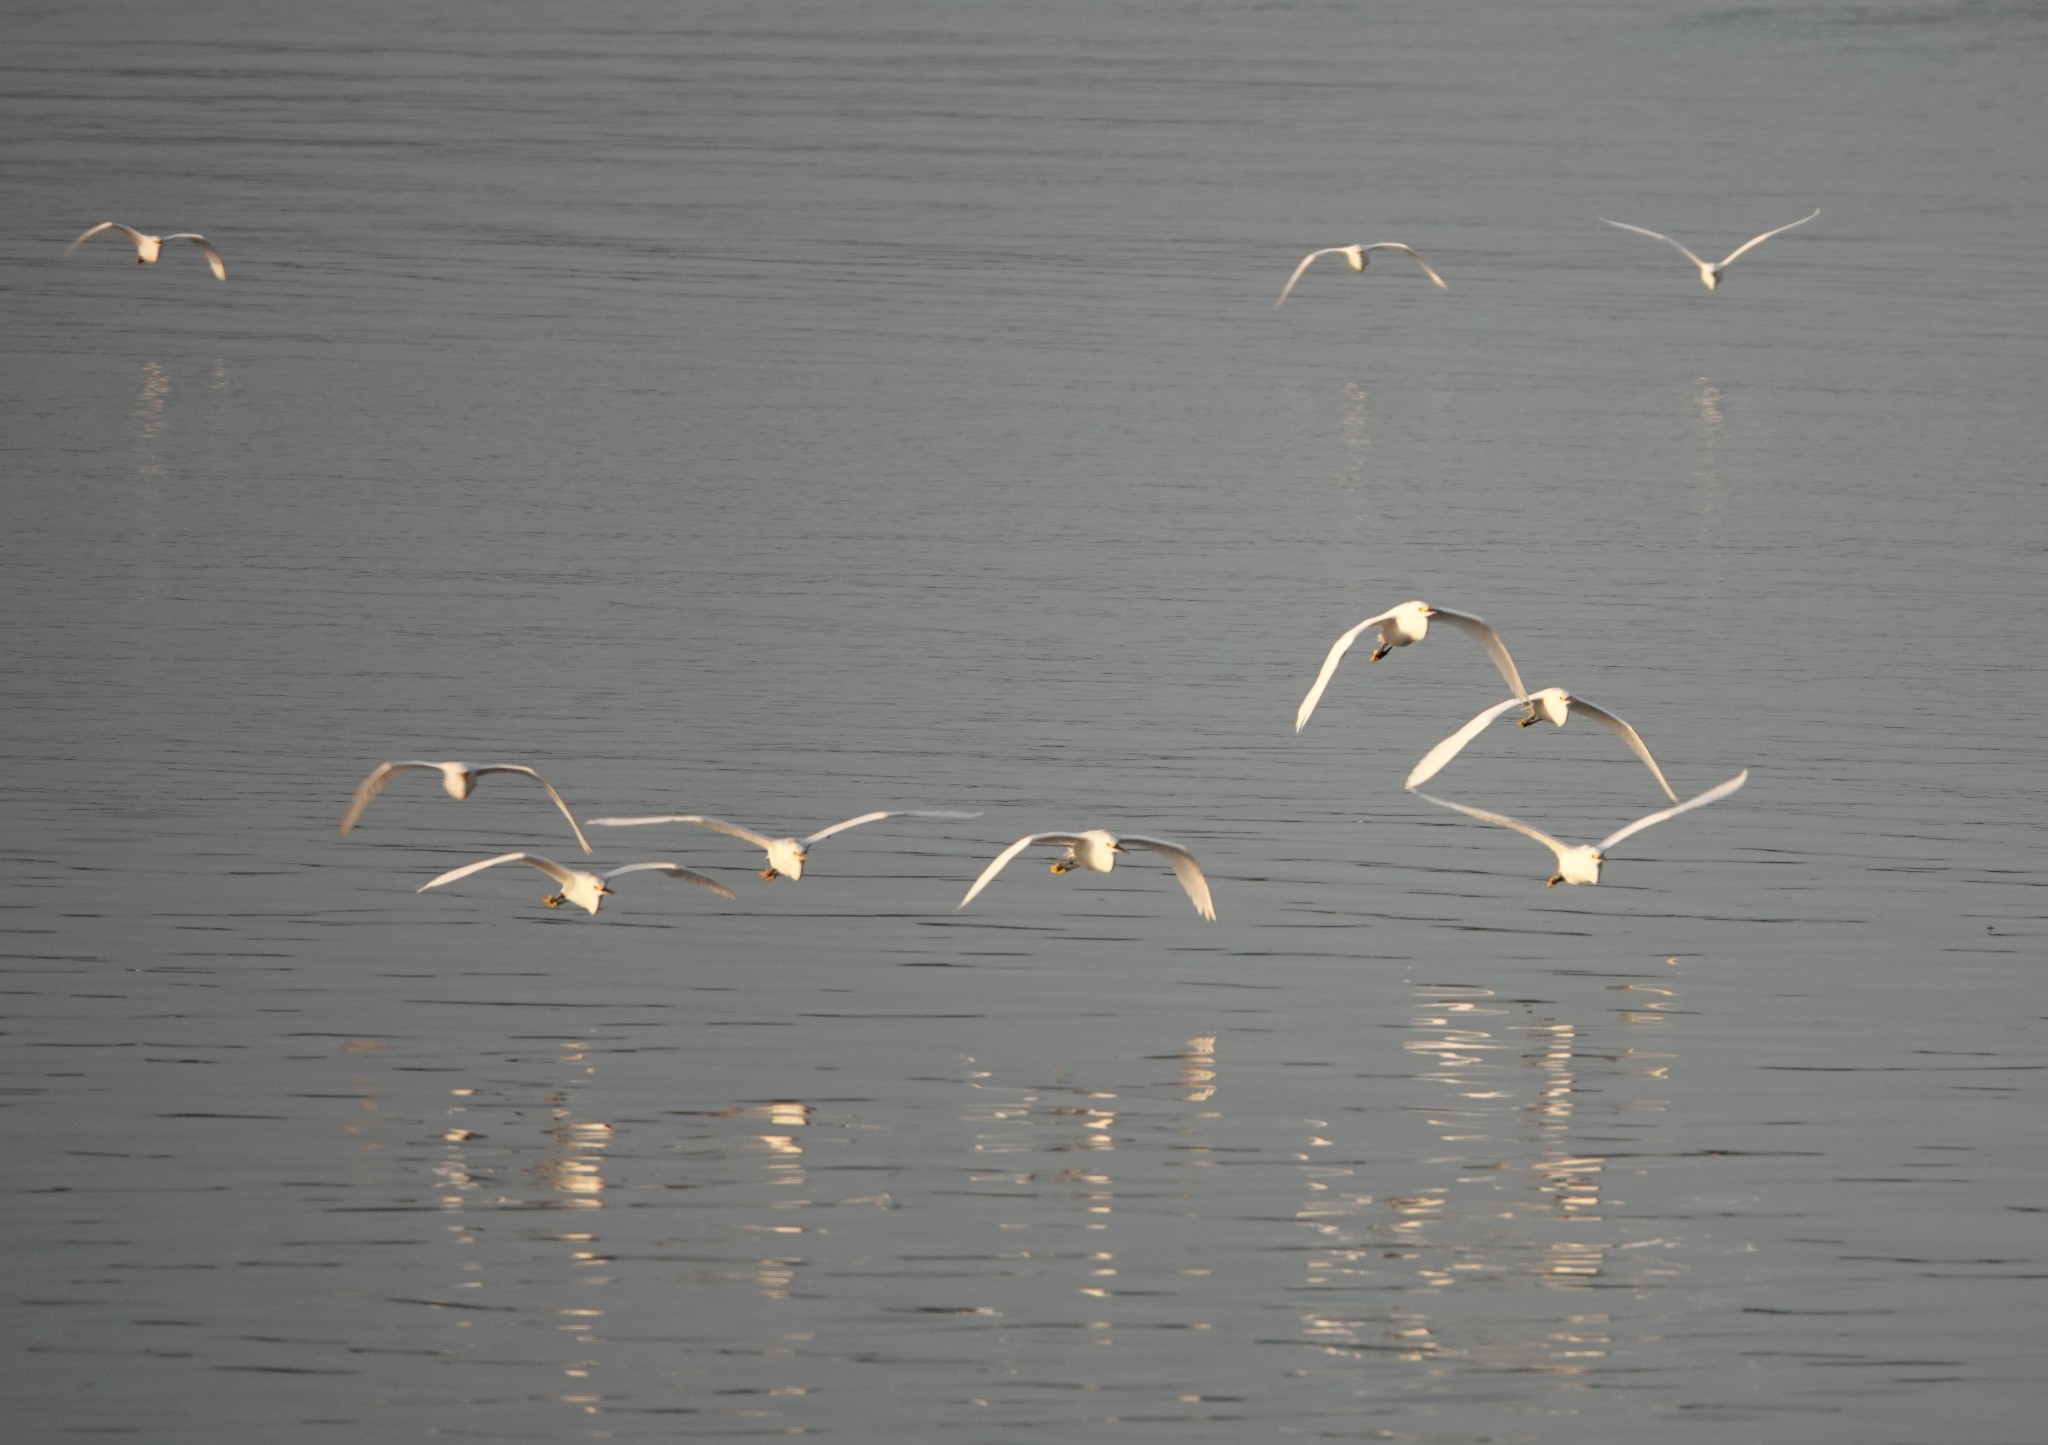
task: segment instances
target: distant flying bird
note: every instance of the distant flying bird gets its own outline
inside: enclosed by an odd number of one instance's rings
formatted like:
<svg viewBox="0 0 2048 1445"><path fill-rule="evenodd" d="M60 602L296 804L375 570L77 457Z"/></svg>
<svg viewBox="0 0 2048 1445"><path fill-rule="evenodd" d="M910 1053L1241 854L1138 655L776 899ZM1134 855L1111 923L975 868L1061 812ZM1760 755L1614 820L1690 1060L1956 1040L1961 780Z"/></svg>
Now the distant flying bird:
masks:
<svg viewBox="0 0 2048 1445"><path fill-rule="evenodd" d="M1796 221L1759 235L1746 242L1718 263L1708 263L1683 244L1658 232L1601 217L1606 224L1667 243L1683 253L1698 269L1702 283L1711 292L1717 289L1722 272L1737 259L1766 240L1809 222L1822 214L1818 208L1810 214Z"/></svg>
<svg viewBox="0 0 2048 1445"><path fill-rule="evenodd" d="M1649 769L1663 791L1674 802L1679 801L1657 763L1635 729L1623 719L1559 688L1551 687L1534 692L1521 699L1511 698L1483 711L1427 752L1407 777L1405 786L1413 790L1437 774L1474 738L1503 713L1516 706L1527 708L1527 715L1516 722L1518 727L1526 728L1545 720L1561 728L1570 716L1584 715L1618 735Z"/></svg>
<svg viewBox="0 0 2048 1445"><path fill-rule="evenodd" d="M1447 289L1447 285L1436 271L1410 247L1400 243L1386 242L1366 245L1356 244L1319 249L1311 252L1300 262L1274 304L1275 310L1281 306L1301 276L1311 264L1321 257L1329 255L1343 255L1354 272L1363 272L1369 264L1369 253L1378 250L1390 250L1406 254L1415 260L1422 270L1439 289Z"/></svg>
<svg viewBox="0 0 2048 1445"><path fill-rule="evenodd" d="M157 264L164 241L190 240L204 252L216 277L224 283L227 278L225 263L218 250L200 233L177 233L166 236L150 235L114 221L105 221L85 231L66 248L62 258L66 258L86 240L109 229L116 229L126 234L136 246L138 264Z"/></svg>
<svg viewBox="0 0 2048 1445"><path fill-rule="evenodd" d="M350 832L367 806L399 772L410 770L439 771L446 794L459 801L466 800L482 777L496 773L516 774L530 777L544 789L569 823L585 853L593 852L565 802L556 790L532 768L520 765L490 765L478 767L459 761L413 761L382 762L358 786L348 811L339 824L339 831L344 837Z"/></svg>
<svg viewBox="0 0 2048 1445"><path fill-rule="evenodd" d="M1064 846L1065 854L1049 866L1054 874L1063 874L1076 868L1103 873L1111 872L1117 855L1135 847L1164 854L1199 915L1213 922L1216 915L1207 880L1193 856L1179 844L1139 835L1118 835L1099 828L1077 833L1043 833L1022 837L999 853L972 885L957 908L964 908L1025 848L1040 845Z"/></svg>
<svg viewBox="0 0 2048 1445"><path fill-rule="evenodd" d="M771 882L779 877L800 880L811 846L850 828L898 816L950 819L973 819L981 813L938 810L873 811L838 823L802 838L790 837L773 838L706 815L676 815L594 818L585 820L593 826L623 827L680 823L694 824L747 841L766 851L767 864L759 876Z"/></svg>
<svg viewBox="0 0 2048 1445"><path fill-rule="evenodd" d="M637 872L656 871L704 887L730 900L736 896L723 885L705 875L667 861L638 863L614 869L602 874L569 868L541 856L516 851L466 865L434 878L415 891L422 892L445 885L497 865L514 862L523 863L545 873L562 885L560 891L542 900L549 908L572 902L594 915L599 911L603 898L615 892L608 885L610 879Z"/></svg>
<svg viewBox="0 0 2048 1445"><path fill-rule="evenodd" d="M1519 702L1528 694L1500 636L1480 617L1431 606L1414 599L1384 613L1364 620L1339 637L1329 650L1318 676L1298 709L1296 732L1305 726L1344 655L1367 628L1379 626L1378 643L1368 661L1377 662L1394 649L1422 641L1426 637L1431 619L1440 619L1458 628L1484 647Z"/></svg>
<svg viewBox="0 0 2048 1445"><path fill-rule="evenodd" d="M1482 821L1507 827L1546 845L1556 855L1558 872L1547 880L1547 887L1563 882L1570 884L1598 884L1607 849L1644 829L1732 794L1745 784L1749 773L1746 769L1738 775L1686 801L1634 821L1594 845L1569 845L1517 819L1442 799L1417 791L1415 796Z"/></svg>

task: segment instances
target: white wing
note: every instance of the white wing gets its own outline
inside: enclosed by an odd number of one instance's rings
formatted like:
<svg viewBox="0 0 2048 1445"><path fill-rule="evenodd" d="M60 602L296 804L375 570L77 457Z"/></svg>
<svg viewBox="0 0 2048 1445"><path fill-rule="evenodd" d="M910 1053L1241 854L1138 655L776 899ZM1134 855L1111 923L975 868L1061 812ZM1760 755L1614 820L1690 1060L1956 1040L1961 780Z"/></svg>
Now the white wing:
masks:
<svg viewBox="0 0 2048 1445"><path fill-rule="evenodd" d="M117 229L125 233L131 240L139 244L144 234L130 227L114 221L105 221L90 228L77 237L65 250L61 259L66 258L85 241L109 229Z"/></svg>
<svg viewBox="0 0 2048 1445"><path fill-rule="evenodd" d="M543 787L570 825L585 853L589 854L593 851L567 805L555 788L550 784L533 768L521 765L489 765L473 769L472 776L478 778L491 773L510 773L528 776Z"/></svg>
<svg viewBox="0 0 2048 1445"><path fill-rule="evenodd" d="M359 785L349 808L339 825L339 833L345 837L353 828L368 805L388 784L397 773L407 770L426 770L441 771L444 764L427 761L400 761L380 763Z"/></svg>
<svg viewBox="0 0 2048 1445"><path fill-rule="evenodd" d="M1649 769L1667 796L1677 803L1678 798L1656 761L1634 728L1623 719L1574 695L1569 695L1568 707L1569 713L1581 713L1618 735Z"/></svg>
<svg viewBox="0 0 2048 1445"><path fill-rule="evenodd" d="M1679 250L1703 270L1711 269L1702 259L1681 243L1669 237L1651 230L1601 217L1602 221L1612 226L1665 242Z"/></svg>
<svg viewBox="0 0 2048 1445"><path fill-rule="evenodd" d="M544 857L518 852L514 852L479 861L447 872L427 882L415 891L422 892L444 885L497 865L510 862L522 862L547 874L565 887L574 882L575 874L567 868Z"/></svg>
<svg viewBox="0 0 2048 1445"><path fill-rule="evenodd" d="M606 881L628 874L645 871L660 871L683 881L691 882L708 889L727 899L735 899L736 895L723 885L706 875L670 862L645 862L621 867L599 875Z"/></svg>
<svg viewBox="0 0 2048 1445"><path fill-rule="evenodd" d="M1026 848L1038 844L1077 845L1085 841L1080 835L1062 833L1044 833L1024 836L1001 851L984 870L967 892L955 910L962 909L976 897L1011 860Z"/></svg>
<svg viewBox="0 0 2048 1445"><path fill-rule="evenodd" d="M1462 813L1479 820L1507 827L1546 845L1562 860L1565 854L1570 851L1570 846L1527 824L1506 815L1489 812L1416 791L1415 795L1438 806Z"/></svg>
<svg viewBox="0 0 2048 1445"><path fill-rule="evenodd" d="M1435 284L1439 289L1447 289L1447 285L1436 271L1413 249L1402 243L1376 243L1363 248L1368 251L1379 250L1391 250L1401 252L1416 260L1421 269Z"/></svg>
<svg viewBox="0 0 2048 1445"><path fill-rule="evenodd" d="M741 839L765 850L774 841L762 835L721 820L702 815L663 815L657 816L592 818L585 821L593 826L610 826L619 827L684 823L700 826Z"/></svg>
<svg viewBox="0 0 2048 1445"><path fill-rule="evenodd" d="M814 833L801 840L802 845L807 848L838 833L872 822L899 816L952 819L970 819L982 816L981 812L967 812L944 810L895 810L870 812L841 822Z"/></svg>
<svg viewBox="0 0 2048 1445"><path fill-rule="evenodd" d="M1274 304L1276 310L1283 303L1301 276L1315 260L1325 255L1342 253L1350 248L1339 246L1312 251L1299 264L1291 276Z"/></svg>
<svg viewBox="0 0 2048 1445"><path fill-rule="evenodd" d="M1394 610L1364 620L1339 637L1330 649L1314 683L1297 710L1296 732L1302 730L1314 710L1336 669L1340 660L1364 631L1395 616Z"/></svg>
<svg viewBox="0 0 2048 1445"><path fill-rule="evenodd" d="M218 280L224 282L228 279L224 260L216 248L203 235L196 233L176 233L162 238L166 241L182 239L189 240L198 246L206 255L212 270Z"/></svg>
<svg viewBox="0 0 2048 1445"><path fill-rule="evenodd" d="M1186 849L1177 844L1149 837L1125 834L1118 837L1119 844L1137 846L1157 852L1167 857L1177 878L1192 901L1196 910L1205 920L1214 921L1216 914L1207 880L1197 862Z"/></svg>
<svg viewBox="0 0 2048 1445"><path fill-rule="evenodd" d="M1451 623L1477 642L1487 651L1517 700L1525 700L1528 694L1514 663L1497 632L1480 617L1431 606L1429 612L1432 619L1440 618Z"/></svg>
<svg viewBox="0 0 2048 1445"><path fill-rule="evenodd" d="M1595 851L1604 854L1608 848L1641 831L1663 821L1719 800L1740 789L1747 782L1748 772L1747 768L1736 776L1682 803L1641 818L1610 835L1595 846Z"/></svg>
<svg viewBox="0 0 2048 1445"><path fill-rule="evenodd" d="M1796 221L1756 236L1728 255L1720 264L1723 269L1751 249L1773 237L1817 218L1821 212L1818 208L1811 214Z"/></svg>
<svg viewBox="0 0 2048 1445"><path fill-rule="evenodd" d="M1510 698L1478 714L1459 729L1433 747L1413 768L1403 785L1412 790L1435 775L1463 750L1465 746L1504 712L1521 704L1522 699Z"/></svg>

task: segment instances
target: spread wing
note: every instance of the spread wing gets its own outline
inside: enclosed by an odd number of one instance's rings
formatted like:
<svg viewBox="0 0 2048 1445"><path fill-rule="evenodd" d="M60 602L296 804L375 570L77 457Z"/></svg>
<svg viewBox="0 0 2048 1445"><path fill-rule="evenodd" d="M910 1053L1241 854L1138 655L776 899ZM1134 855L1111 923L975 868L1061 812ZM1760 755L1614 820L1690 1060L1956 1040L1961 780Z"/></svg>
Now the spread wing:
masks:
<svg viewBox="0 0 2048 1445"><path fill-rule="evenodd" d="M1177 878L1190 898L1196 910L1205 920L1214 921L1216 914L1207 880L1196 860L1186 849L1175 843L1148 837L1125 834L1118 837L1119 844L1144 848L1160 853L1168 859Z"/></svg>
<svg viewBox="0 0 2048 1445"><path fill-rule="evenodd" d="M338 826L342 837L349 834L370 802L379 794L398 773L407 770L423 770L441 771L442 764L426 761L399 761L381 763L359 784L348 810Z"/></svg>
<svg viewBox="0 0 2048 1445"><path fill-rule="evenodd" d="M422 892L447 884L492 867L509 862L524 863L545 873L565 887L573 883L575 875L571 870L544 857L518 852L514 852L479 861L447 872L427 882L415 891Z"/></svg>
<svg viewBox="0 0 2048 1445"><path fill-rule="evenodd" d="M1595 845L1596 852L1604 854L1608 848L1639 832L1668 819L1715 802L1740 789L1747 781L1748 773L1746 769L1734 777L1686 801L1634 821Z"/></svg>
<svg viewBox="0 0 2048 1445"><path fill-rule="evenodd" d="M1602 221L1609 225L1664 242L1676 248L1703 270L1710 269L1707 263L1681 243L1669 237L1651 230L1601 217Z"/></svg>
<svg viewBox="0 0 2048 1445"><path fill-rule="evenodd" d="M899 816L952 819L970 819L982 816L980 812L966 812L946 810L896 810L870 812L841 822L814 833L800 841L806 848L846 830L872 822Z"/></svg>
<svg viewBox="0 0 2048 1445"><path fill-rule="evenodd" d="M1416 791L1415 795L1438 806L1462 813L1473 818L1509 828L1546 845L1561 859L1570 850L1570 846L1527 824L1506 815L1493 813Z"/></svg>
<svg viewBox="0 0 2048 1445"><path fill-rule="evenodd" d="M224 260L218 251L203 235L196 233L176 233L162 238L166 241L182 239L191 241L201 249L207 257L211 268L217 279L224 282L228 279Z"/></svg>
<svg viewBox="0 0 2048 1445"><path fill-rule="evenodd" d="M1517 700L1525 700L1528 694L1512 659L1498 633L1480 617L1432 606L1429 610L1432 618L1449 622L1481 645L1489 654Z"/></svg>
<svg viewBox="0 0 2048 1445"><path fill-rule="evenodd" d="M543 787L570 825L585 853L589 854L593 851L567 805L555 788L550 784L533 768L520 765L490 765L474 769L472 776L478 778L491 773L511 773L530 777Z"/></svg>
<svg viewBox="0 0 2048 1445"><path fill-rule="evenodd" d="M1460 753L1467 744L1507 710L1522 705L1522 699L1510 698L1478 714L1458 730L1435 745L1412 769L1403 785L1412 790L1430 779Z"/></svg>
<svg viewBox="0 0 2048 1445"><path fill-rule="evenodd" d="M1439 289L1447 289L1447 285L1436 271L1413 249L1402 243L1376 243L1365 248L1367 250L1392 250L1406 254L1416 261L1422 270Z"/></svg>
<svg viewBox="0 0 2048 1445"><path fill-rule="evenodd" d="M706 875L670 862L646 862L623 866L600 875L606 881L628 874L646 871L657 871L706 888L727 899L735 899L736 895L723 885Z"/></svg>
<svg viewBox="0 0 2048 1445"><path fill-rule="evenodd" d="M117 229L123 232L133 241L139 244L143 233L115 221L104 221L90 228L78 236L65 250L61 259L66 258L87 240L109 229Z"/></svg>
<svg viewBox="0 0 2048 1445"><path fill-rule="evenodd" d="M1024 836L1001 851L983 871L967 892L955 910L964 909L1002 870L1012 859L1025 849L1038 844L1077 845L1085 841L1080 835L1061 833L1044 833Z"/></svg>
<svg viewBox="0 0 2048 1445"><path fill-rule="evenodd" d="M1568 703L1568 711L1573 714L1583 714L1618 735L1624 742L1647 766L1667 796L1675 803L1679 798L1670 786L1658 764L1634 728L1623 719L1572 694Z"/></svg>
<svg viewBox="0 0 2048 1445"><path fill-rule="evenodd" d="M1320 249L1313 251L1303 258L1291 276L1274 304L1276 310L1283 303L1301 276L1315 260L1325 255L1342 253L1349 248L1340 246Z"/></svg>
<svg viewBox="0 0 2048 1445"><path fill-rule="evenodd" d="M1728 255L1720 264L1723 269L1750 250L1775 236L1807 223L1819 216L1821 210L1817 208L1811 214L1796 221L1756 236Z"/></svg>
<svg viewBox="0 0 2048 1445"><path fill-rule="evenodd" d="M1362 633L1394 616L1394 611L1389 611L1364 620L1340 636L1331 647L1311 688L1298 708L1296 726L1297 733L1305 726L1331 679L1341 659Z"/></svg>
<svg viewBox="0 0 2048 1445"><path fill-rule="evenodd" d="M655 816L594 818L585 821L594 826L622 827L682 823L697 825L738 838L766 850L773 840L762 835L721 820L703 815L662 815Z"/></svg>

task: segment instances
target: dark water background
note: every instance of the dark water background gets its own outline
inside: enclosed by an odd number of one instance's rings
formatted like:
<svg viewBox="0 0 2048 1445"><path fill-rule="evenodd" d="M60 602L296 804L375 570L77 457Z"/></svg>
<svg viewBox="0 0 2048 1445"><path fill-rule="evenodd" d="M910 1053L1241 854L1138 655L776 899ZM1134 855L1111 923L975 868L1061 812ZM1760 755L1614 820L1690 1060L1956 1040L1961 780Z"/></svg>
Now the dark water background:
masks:
<svg viewBox="0 0 2048 1445"><path fill-rule="evenodd" d="M10 1438L187 1441L678 1438L2005 1442L2037 1438L2044 1297L2042 715L2046 11L1971 4L394 6L126 5L15 10L0 55L0 456L6 687L0 691L4 1375ZM1544 890L1540 847L1406 797L1399 780L1428 744L1499 694L1483 655L1454 635L1344 672L1299 737L1292 711L1336 632L1414 595L1491 618L1536 686L1563 684L1629 716L1687 794L1750 766L1736 798L1627 842L1599 887ZM514 847L579 856L536 791L494 778L463 806L403 778L344 843L333 824L371 763L406 756L537 763L582 813L697 810L797 833L876 806L983 809L972 823L889 822L822 844L801 883L760 884L746 849L695 829L597 835L605 865L670 856L727 879L740 901L635 877L597 918L539 908L544 879L509 868L415 897L437 871ZM1435 787L1590 840L1659 800L1611 737L1579 725L1488 734ZM985 859L1021 832L1095 824L1179 838L1209 867L1221 921L1203 924L1156 861L1053 880L1028 857L964 914L952 908ZM1711 257L1820 205L1821 219L1750 254L1712 296L1670 249L1599 225L1602 214L1672 232ZM231 267L222 287L188 246L139 269L116 238L61 248L105 218L211 235ZM1315 267L1279 313L1270 301L1308 248L1390 238L1415 244L1451 283L1439 294L1402 258Z"/></svg>

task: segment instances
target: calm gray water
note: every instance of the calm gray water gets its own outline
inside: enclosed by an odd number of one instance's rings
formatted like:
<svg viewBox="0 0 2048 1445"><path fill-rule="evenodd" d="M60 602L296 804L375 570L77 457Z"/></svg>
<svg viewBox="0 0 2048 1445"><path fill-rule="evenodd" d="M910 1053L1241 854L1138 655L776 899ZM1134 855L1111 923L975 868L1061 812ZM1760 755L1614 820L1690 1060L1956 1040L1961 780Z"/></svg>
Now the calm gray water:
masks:
<svg viewBox="0 0 2048 1445"><path fill-rule="evenodd" d="M16 10L0 54L0 373L4 984L3 1389L11 1440L745 1439L2023 1442L2039 1438L2044 1227L2043 621L2048 12L2028 4L652 5L123 5ZM1291 717L1332 636L1416 595L1492 619L1535 686L1567 685L1634 720L1686 794L1751 767L1742 794L1620 846L1600 887L1545 890L1541 848L1402 793L1412 760L1499 691L1484 655L1455 635L1342 671L1306 732ZM604 864L672 857L727 880L739 901L634 877L597 917L539 907L545 879L507 868L416 897L437 871L510 848L580 857L537 791L495 778L462 806L405 777L343 842L333 825L370 764L409 756L536 763L583 814L696 810L798 833L876 806L982 809L973 822L892 821L823 844L801 883L760 883L747 849L694 828L597 835ZM1433 786L1589 840L1660 800L1613 738L1584 725L1490 733ZM1204 925L1156 859L1055 880L1030 856L961 914L965 883L1011 837L1093 824L1180 838L1208 865L1222 917ZM1711 257L1821 205L1821 219L1750 254L1710 296L1675 251L1598 224L1602 214L1672 232ZM187 246L146 269L106 237L59 262L70 236L105 218L214 237L228 286ZM1272 296L1310 247L1389 238L1417 245L1451 283L1438 293L1402 258L1316 266L1279 313Z"/></svg>

